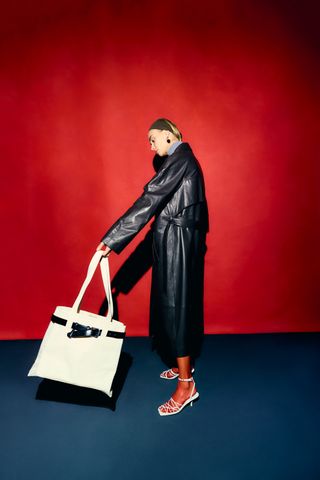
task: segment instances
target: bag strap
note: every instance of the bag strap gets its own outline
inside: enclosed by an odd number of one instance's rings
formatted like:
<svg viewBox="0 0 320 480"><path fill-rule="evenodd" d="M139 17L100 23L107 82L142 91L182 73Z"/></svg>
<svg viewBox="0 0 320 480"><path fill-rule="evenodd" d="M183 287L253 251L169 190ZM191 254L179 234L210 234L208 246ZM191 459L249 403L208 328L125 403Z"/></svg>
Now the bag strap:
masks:
<svg viewBox="0 0 320 480"><path fill-rule="evenodd" d="M89 264L88 268L87 275L83 283L79 293L72 307L72 309L79 313L80 308L82 300L87 288L90 283L97 268L100 262L100 268L105 292L108 303L108 313L106 318L108 321L112 321L113 311L113 303L111 289L110 278L109 263L108 258L104 256L104 251L97 251L93 256Z"/></svg>
<svg viewBox="0 0 320 480"><path fill-rule="evenodd" d="M108 310L107 317L106 317L108 321L112 321L113 317L114 310L112 293L111 288L110 271L109 266L109 262L108 257L104 256L102 256L102 258L100 262L100 268L102 276L103 283L105 291L108 304Z"/></svg>

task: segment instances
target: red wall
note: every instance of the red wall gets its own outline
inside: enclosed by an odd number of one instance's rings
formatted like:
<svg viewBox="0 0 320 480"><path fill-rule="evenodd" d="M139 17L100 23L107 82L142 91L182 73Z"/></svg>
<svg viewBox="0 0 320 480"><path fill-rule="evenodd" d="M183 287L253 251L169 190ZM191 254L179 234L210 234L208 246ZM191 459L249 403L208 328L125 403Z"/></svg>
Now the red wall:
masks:
<svg viewBox="0 0 320 480"><path fill-rule="evenodd" d="M104 232L133 202L154 172L146 135L148 126L157 117L166 116L176 122L202 164L206 181L211 223L206 260L205 318L207 333L297 331L319 330L319 238L320 203L319 184L319 71L317 61L319 50L315 2L266 1L254 2L239 0L185 2L71 1L42 2L38 1L5 6L1 21L0 52L1 57L0 88L2 117L0 128L2 213L1 254L2 273L0 338L36 338L42 336L55 305L71 305L81 285L89 259ZM149 272L129 293L118 297L119 315L128 327L128 335L146 335L148 330ZM116 272L145 235L145 229L120 256L110 256L112 274ZM88 309L99 308L103 295L98 278L83 305Z"/></svg>

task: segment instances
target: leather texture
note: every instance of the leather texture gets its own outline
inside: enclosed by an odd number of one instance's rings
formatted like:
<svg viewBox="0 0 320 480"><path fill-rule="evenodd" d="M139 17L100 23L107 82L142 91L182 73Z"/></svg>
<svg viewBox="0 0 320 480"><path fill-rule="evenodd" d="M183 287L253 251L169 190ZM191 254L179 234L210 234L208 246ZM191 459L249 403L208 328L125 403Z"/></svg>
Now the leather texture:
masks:
<svg viewBox="0 0 320 480"><path fill-rule="evenodd" d="M153 233L153 265L150 310L150 332L155 337L158 350L166 356L172 358L189 355L195 356L197 351L203 329L203 282L205 246L205 240L208 229L208 214L203 175L199 164L188 143L183 143L177 147L174 153L166 158L159 170L144 188L144 192L128 210L112 226L103 237L102 241L117 253L121 252L150 219L155 215L155 220L152 227Z"/></svg>

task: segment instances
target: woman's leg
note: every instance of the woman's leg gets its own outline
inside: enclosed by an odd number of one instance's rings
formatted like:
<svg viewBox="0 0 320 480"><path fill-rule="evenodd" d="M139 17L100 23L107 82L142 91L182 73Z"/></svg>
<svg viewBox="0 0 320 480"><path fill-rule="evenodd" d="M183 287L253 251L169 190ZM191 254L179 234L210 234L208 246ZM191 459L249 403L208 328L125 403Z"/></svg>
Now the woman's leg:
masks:
<svg viewBox="0 0 320 480"><path fill-rule="evenodd" d="M190 397L192 390L195 394L195 388L193 391L194 385L194 381L190 382L178 381L177 387L172 397L175 401L181 404ZM186 356L184 357L178 357L177 362L179 373L179 378L183 379L187 379L191 378L191 356Z"/></svg>
<svg viewBox="0 0 320 480"><path fill-rule="evenodd" d="M185 361L185 359L190 359L190 357L179 357L175 360L177 360L177 365L180 363L182 371L182 375L188 375L188 367L186 372L185 368L190 364L190 360ZM177 377L177 373L179 375L179 366L175 366L165 371L164 370L165 376L161 378L172 379L173 379ZM190 366L190 376L191 376L195 369ZM180 358L183 360L178 360L178 358ZM173 372L174 374L171 373Z"/></svg>

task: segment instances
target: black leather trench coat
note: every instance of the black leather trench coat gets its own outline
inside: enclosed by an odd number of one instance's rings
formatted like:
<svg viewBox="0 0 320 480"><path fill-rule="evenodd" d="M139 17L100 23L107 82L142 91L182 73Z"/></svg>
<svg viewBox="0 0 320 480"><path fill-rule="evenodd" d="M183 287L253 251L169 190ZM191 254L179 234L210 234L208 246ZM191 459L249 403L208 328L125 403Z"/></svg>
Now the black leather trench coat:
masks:
<svg viewBox="0 0 320 480"><path fill-rule="evenodd" d="M102 242L119 254L154 215L153 232L153 259L150 313L150 332L154 336L158 350L170 362L175 358L188 355L195 356L199 347L203 330L203 282L205 246L205 239L208 228L208 215L203 176L199 165L188 143L181 143L174 152L165 159L160 169L144 188L144 192L127 211L123 216L117 220L102 238Z"/></svg>

